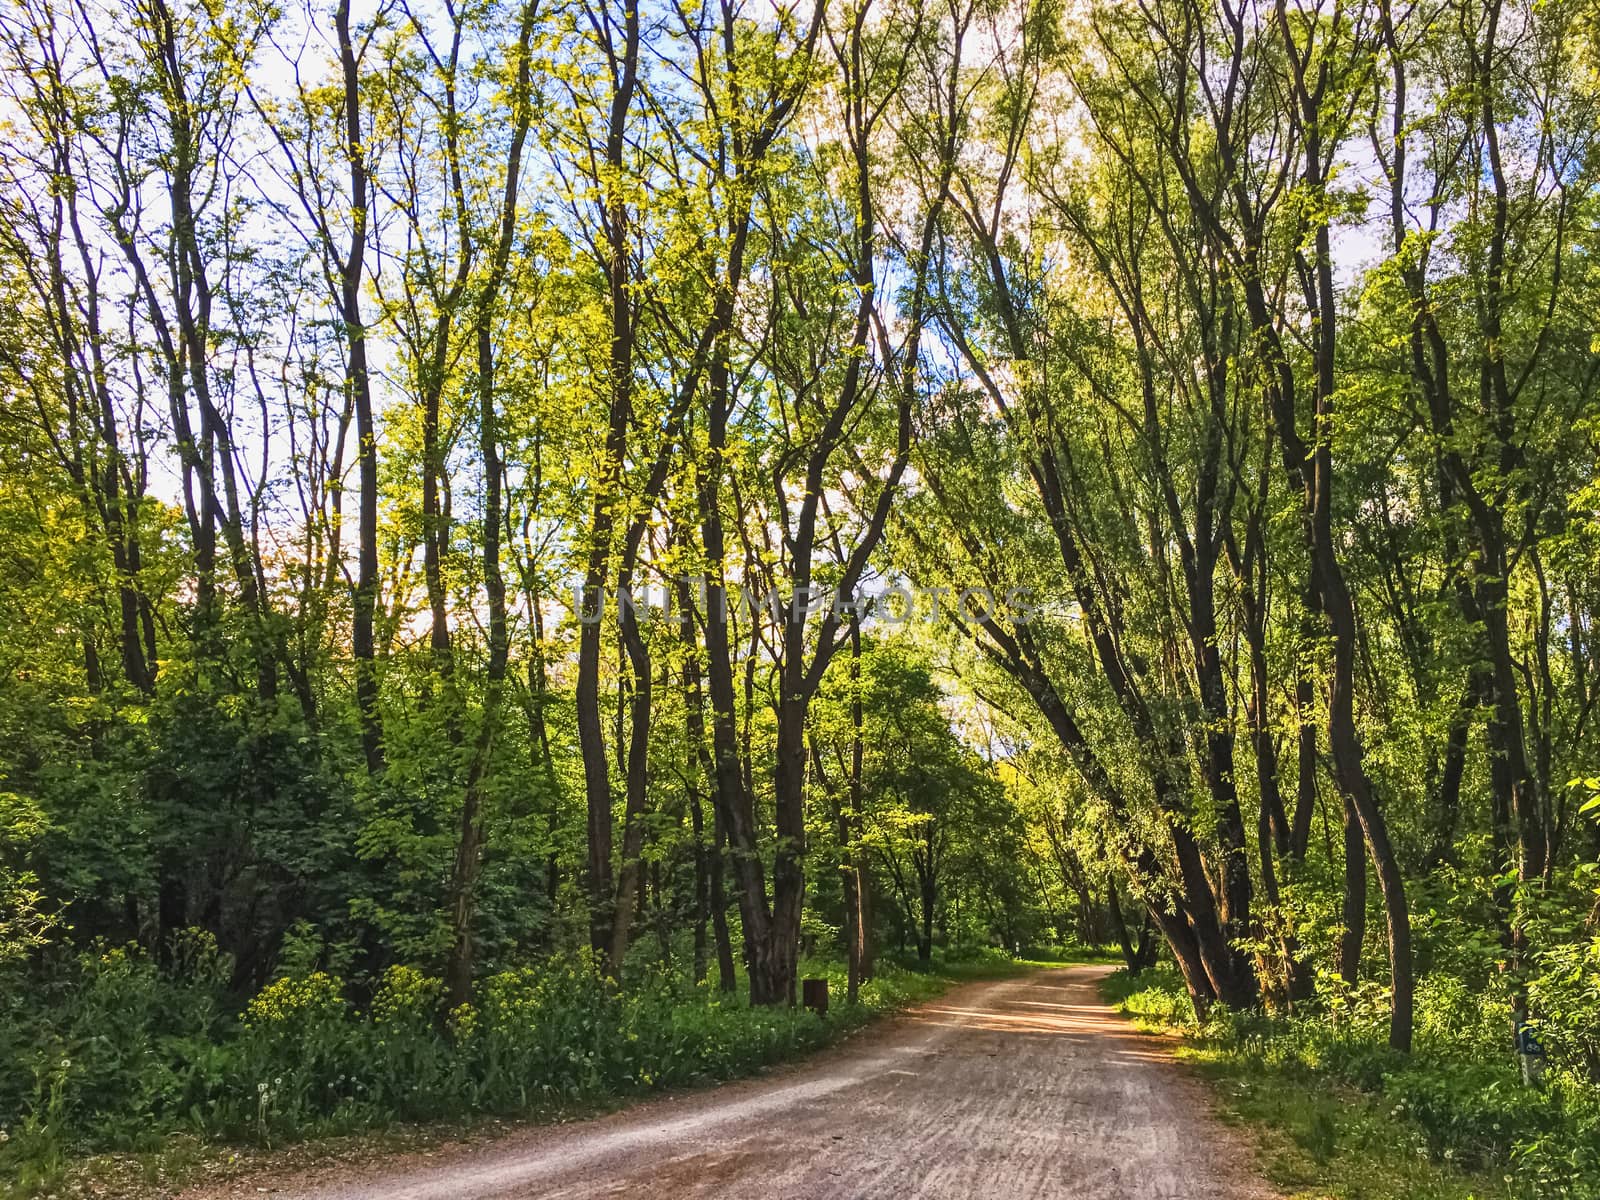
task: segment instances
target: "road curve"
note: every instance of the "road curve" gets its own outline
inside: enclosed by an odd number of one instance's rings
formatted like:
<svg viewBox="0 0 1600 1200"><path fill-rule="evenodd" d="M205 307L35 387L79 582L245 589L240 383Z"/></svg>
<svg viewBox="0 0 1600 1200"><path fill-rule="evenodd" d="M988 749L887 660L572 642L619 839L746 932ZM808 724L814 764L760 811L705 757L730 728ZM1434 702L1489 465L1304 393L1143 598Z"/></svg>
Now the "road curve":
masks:
<svg viewBox="0 0 1600 1200"><path fill-rule="evenodd" d="M526 1130L487 1144L425 1158L404 1155L373 1167L337 1167L274 1180L270 1192L316 1200L578 1200L606 1197L719 1197L768 1200L1001 1198L1011 1200L1266 1200L1273 1194L1251 1173L1251 1150L1211 1115L1205 1089L1174 1063L1165 1041L1137 1033L1101 1001L1096 984L1108 967L1077 966L959 988L795 1068L712 1090L655 1100L597 1120Z"/></svg>

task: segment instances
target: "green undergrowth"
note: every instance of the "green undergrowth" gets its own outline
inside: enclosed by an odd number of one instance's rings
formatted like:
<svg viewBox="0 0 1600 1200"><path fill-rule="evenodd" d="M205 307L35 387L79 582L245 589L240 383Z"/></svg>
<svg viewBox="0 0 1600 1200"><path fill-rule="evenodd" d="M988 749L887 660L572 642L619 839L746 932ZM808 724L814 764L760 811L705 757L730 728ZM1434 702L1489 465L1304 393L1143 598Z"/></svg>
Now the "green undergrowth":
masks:
<svg viewBox="0 0 1600 1200"><path fill-rule="evenodd" d="M1211 1084L1222 1101L1225 1117L1249 1127L1260 1143L1263 1168L1270 1182L1294 1197L1350 1200L1592 1200L1600 1195L1600 1089L1574 1072L1553 1070L1538 1089L1524 1086L1508 1051L1499 1051L1498 1017L1447 976L1420 981L1415 1051L1400 1056L1386 1047L1381 997L1292 1017L1220 1012L1198 1026L1176 972L1166 965L1134 978L1119 970L1103 983L1107 997L1144 1028L1184 1034L1182 1056Z"/></svg>
<svg viewBox="0 0 1600 1200"><path fill-rule="evenodd" d="M1112 963L1120 964L1125 960L1121 949L1113 944L1096 945L1079 943L1055 944L1024 946L1021 951L1021 957L1041 965Z"/></svg>
<svg viewBox="0 0 1600 1200"><path fill-rule="evenodd" d="M277 979L239 1011L225 1005L219 979L208 986L203 963L171 976L137 953L113 950L84 959L77 984L48 1006L0 1007L0 1198L107 1193L106 1179L141 1185L180 1178L234 1146L255 1153L309 1140L374 1135L401 1125L545 1119L601 1110L652 1091L697 1086L748 1075L834 1042L880 1015L931 998L957 982L1014 974L1027 964L993 955L910 968L886 963L852 1006L845 1004L844 970L837 963L807 962L802 974L829 977L832 1005L826 1019L800 1008L752 1008L742 998L669 972L640 973L623 989L602 978L587 954L561 957L482 980L473 1004L446 1011L440 981L408 967L392 967L369 994L321 971Z"/></svg>

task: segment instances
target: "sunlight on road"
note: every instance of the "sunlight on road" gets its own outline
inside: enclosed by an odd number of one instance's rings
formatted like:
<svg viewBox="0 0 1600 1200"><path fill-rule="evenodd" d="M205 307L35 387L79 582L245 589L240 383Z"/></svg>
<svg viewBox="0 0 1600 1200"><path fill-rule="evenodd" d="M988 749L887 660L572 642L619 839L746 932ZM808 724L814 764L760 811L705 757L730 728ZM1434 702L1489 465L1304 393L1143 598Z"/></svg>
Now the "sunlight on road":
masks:
<svg viewBox="0 0 1600 1200"><path fill-rule="evenodd" d="M594 1121L523 1133L452 1158L391 1162L382 1175L306 1178L280 1190L312 1200L589 1200L616 1196L854 1198L909 1197L955 1200L1000 1196L1013 1200L1263 1200L1268 1194L1240 1163L1249 1161L1208 1113L1206 1096L1171 1060L1169 1041L1137 1032L1098 999L1105 968L1082 966L1038 972L1023 979L973 984L878 1027L808 1064L761 1079L653 1102Z"/></svg>

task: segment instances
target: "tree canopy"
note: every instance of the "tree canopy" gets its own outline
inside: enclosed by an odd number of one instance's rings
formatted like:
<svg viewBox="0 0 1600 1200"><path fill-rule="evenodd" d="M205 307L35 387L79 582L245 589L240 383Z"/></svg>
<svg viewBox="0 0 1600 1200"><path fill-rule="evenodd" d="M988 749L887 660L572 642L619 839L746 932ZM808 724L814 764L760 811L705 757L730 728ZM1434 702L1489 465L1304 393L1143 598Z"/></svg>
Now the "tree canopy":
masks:
<svg viewBox="0 0 1600 1200"><path fill-rule="evenodd" d="M0 983L74 980L77 960L120 946L179 976L194 936L214 946L228 1004L320 971L362 997L395 967L438 982L446 1011L485 1003L487 979L581 950L623 987L664 965L766 1005L793 1004L805 955L841 956L853 1000L881 951L1116 943L1133 969L1170 956L1196 1009L1307 1011L1378 987L1393 1049L1413 1046L1420 981L1446 974L1538 1021L1572 1070L1600 1072L1600 929L1600 340L1600 26L1583 0L1084 0L819 0L621 5L595 1L16 0L0 17L0 660Z"/></svg>

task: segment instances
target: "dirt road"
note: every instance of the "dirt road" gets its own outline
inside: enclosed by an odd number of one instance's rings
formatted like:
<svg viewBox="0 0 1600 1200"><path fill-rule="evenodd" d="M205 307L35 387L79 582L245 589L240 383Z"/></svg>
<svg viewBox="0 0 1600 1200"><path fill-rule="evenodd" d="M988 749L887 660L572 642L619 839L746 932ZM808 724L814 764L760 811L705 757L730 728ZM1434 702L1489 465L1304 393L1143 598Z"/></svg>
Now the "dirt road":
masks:
<svg viewBox="0 0 1600 1200"><path fill-rule="evenodd" d="M728 1197L755 1200L950 1198L1029 1200L1264 1200L1272 1194L1249 1173L1250 1151L1209 1114L1205 1089L1173 1063L1165 1043L1136 1033L1101 1002L1095 982L1108 968L1075 967L962 987L791 1070L709 1091L646 1103L602 1119L526 1132L457 1153L274 1181L273 1192L317 1200L444 1200Z"/></svg>

